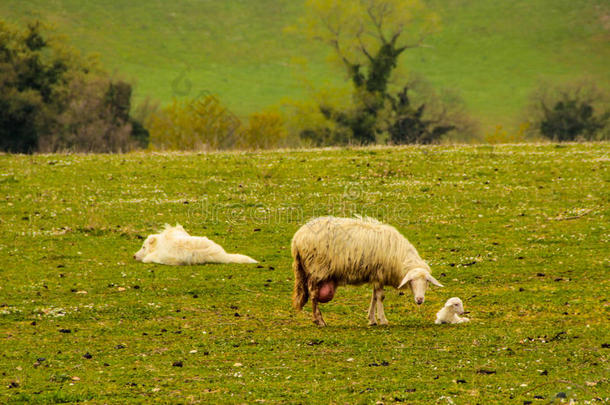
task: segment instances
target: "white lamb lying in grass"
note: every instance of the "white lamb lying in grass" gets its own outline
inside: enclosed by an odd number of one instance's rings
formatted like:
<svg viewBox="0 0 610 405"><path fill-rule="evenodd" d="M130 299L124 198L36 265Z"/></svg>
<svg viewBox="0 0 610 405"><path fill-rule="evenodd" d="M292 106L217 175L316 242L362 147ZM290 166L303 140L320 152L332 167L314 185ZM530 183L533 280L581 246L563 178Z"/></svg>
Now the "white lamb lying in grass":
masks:
<svg viewBox="0 0 610 405"><path fill-rule="evenodd" d="M467 318L462 318L458 316L465 313L461 299L457 297L449 298L441 310L437 312L435 324L450 323L460 323L467 322L470 320Z"/></svg>
<svg viewBox="0 0 610 405"><path fill-rule="evenodd" d="M142 248L134 255L134 259L146 263L156 263L170 265L189 265L209 263L257 263L257 261L247 256L239 254L228 254L222 247L206 237L198 237L189 235L179 223L174 228L166 224L164 230L159 234L154 234L147 237L143 244Z"/></svg>

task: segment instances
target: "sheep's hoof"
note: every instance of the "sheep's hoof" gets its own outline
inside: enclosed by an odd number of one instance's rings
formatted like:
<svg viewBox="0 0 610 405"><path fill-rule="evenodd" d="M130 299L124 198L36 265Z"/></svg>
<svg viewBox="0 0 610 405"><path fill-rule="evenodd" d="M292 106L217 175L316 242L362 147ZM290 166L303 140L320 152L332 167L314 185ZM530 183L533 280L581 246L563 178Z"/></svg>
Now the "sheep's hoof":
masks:
<svg viewBox="0 0 610 405"><path fill-rule="evenodd" d="M316 325L321 326L327 326L326 322L322 319L314 319L314 321L313 321Z"/></svg>
<svg viewBox="0 0 610 405"><path fill-rule="evenodd" d="M388 324L388 323L387 319L383 319L385 320L381 320L377 323L382 326L387 326Z"/></svg>
<svg viewBox="0 0 610 405"><path fill-rule="evenodd" d="M377 322L375 321L373 321L369 320L369 326L377 326Z"/></svg>

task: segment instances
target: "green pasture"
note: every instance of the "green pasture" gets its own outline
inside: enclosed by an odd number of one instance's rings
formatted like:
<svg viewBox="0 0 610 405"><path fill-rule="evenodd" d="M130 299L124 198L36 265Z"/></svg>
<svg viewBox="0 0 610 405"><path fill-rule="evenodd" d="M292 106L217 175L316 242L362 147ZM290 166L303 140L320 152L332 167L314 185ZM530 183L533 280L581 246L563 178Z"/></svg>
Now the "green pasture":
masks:
<svg viewBox="0 0 610 405"><path fill-rule="evenodd" d="M452 404L601 403L610 400L609 370L610 342L609 226L610 204L609 143L452 147L359 148L245 153L194 153L103 155L0 156L0 403L273 403L427 403ZM371 290L367 286L339 288L334 300L321 306L328 328L313 325L308 304L302 314L291 310L292 277L290 250L291 236L308 218L330 214L340 216L369 215L396 226L416 247L445 287L428 289L425 303L417 308L409 291L386 290L387 327L368 327L366 316ZM258 258L260 265L210 265L175 267L137 263L132 258L145 236L177 221L194 235L206 235L229 250ZM434 325L434 315L449 297L461 297L472 321L461 325Z"/></svg>

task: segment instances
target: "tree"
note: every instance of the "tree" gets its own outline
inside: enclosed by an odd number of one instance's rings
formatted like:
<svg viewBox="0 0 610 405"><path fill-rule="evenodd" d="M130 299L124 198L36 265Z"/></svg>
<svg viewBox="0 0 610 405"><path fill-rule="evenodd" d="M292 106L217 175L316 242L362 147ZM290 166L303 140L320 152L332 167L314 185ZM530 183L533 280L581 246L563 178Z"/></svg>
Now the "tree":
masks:
<svg viewBox="0 0 610 405"><path fill-rule="evenodd" d="M408 94L409 86L405 86L396 96L389 96L392 111L394 114L388 127L388 131L390 135L390 142L394 144L409 144L413 143L428 144L438 141L442 136L456 128L456 125L443 124L442 120L443 116L439 115L437 119L430 119L425 117L426 104L422 104L416 107L412 105L411 99Z"/></svg>
<svg viewBox="0 0 610 405"><path fill-rule="evenodd" d="M5 151L27 153L36 151L39 133L44 129L52 126L52 115L62 101L62 97L54 90L65 84L63 76L67 70L67 60L63 54L55 54L48 52L49 42L42 37L42 25L37 22L28 24L27 28L22 31L0 20L0 149Z"/></svg>
<svg viewBox="0 0 610 405"><path fill-rule="evenodd" d="M428 10L421 0L308 0L307 5L308 13L303 22L310 37L328 44L332 49L345 69L354 87L354 100L355 108L351 111L339 112L327 106L321 106L322 112L326 117L352 130L353 137L357 142L365 144L375 142L378 130L379 111L383 109L388 97L388 84L402 54L408 49L421 46L425 38L437 29L438 21L436 15Z"/></svg>
<svg viewBox="0 0 610 405"><path fill-rule="evenodd" d="M141 124L130 116L132 90L131 85L125 82L112 80L95 62L81 56L74 50L52 36L41 22L30 22L24 30L0 21L0 150L16 153L49 152L68 150L92 152L109 152L126 151L136 146L147 147L148 133Z"/></svg>
<svg viewBox="0 0 610 405"><path fill-rule="evenodd" d="M51 131L41 131L38 138L38 151L42 152L71 151L106 153L128 151L139 145L139 141L133 138L133 130L129 113L130 107L131 85L120 81L115 82L105 77L87 77L87 75L75 75L63 90L67 101L53 118L56 128Z"/></svg>

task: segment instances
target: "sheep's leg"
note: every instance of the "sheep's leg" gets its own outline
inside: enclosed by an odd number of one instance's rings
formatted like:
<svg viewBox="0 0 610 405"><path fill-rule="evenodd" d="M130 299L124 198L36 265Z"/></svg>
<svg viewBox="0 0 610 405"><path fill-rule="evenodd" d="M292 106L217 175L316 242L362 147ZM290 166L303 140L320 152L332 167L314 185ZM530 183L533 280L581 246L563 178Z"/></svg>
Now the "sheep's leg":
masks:
<svg viewBox="0 0 610 405"><path fill-rule="evenodd" d="M368 312L369 325L376 325L377 323L375 317L376 297L376 292L377 291L373 290L372 296Z"/></svg>
<svg viewBox="0 0 610 405"><path fill-rule="evenodd" d="M319 308L318 297L318 290L317 288L311 291L311 295L312 306L313 316L313 322L319 326L326 326L326 324L322 317L321 312Z"/></svg>
<svg viewBox="0 0 610 405"><path fill-rule="evenodd" d="M384 292L383 287L380 287L375 289L374 293L376 302L376 309L377 315L379 322L380 325L387 325L388 321L385 316L383 302L385 297L385 293Z"/></svg>

